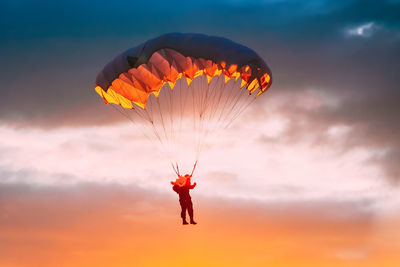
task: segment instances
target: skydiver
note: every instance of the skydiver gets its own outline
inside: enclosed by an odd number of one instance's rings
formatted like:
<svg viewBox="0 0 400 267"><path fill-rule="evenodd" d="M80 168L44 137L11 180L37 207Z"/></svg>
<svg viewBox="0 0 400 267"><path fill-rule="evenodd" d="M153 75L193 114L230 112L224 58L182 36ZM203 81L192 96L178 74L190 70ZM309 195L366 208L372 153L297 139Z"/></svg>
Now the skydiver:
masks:
<svg viewBox="0 0 400 267"><path fill-rule="evenodd" d="M187 226L188 222L186 220L186 211L187 209L190 219L190 224L194 224L192 225L198 224L194 221L193 216L193 206L189 190L194 189L196 185L196 182L192 184L191 183L191 178L194 170L196 166L197 162L195 163L193 170L191 175L187 174L183 176L180 176L178 166L177 169L178 169L177 174L179 178L174 182L172 180L171 184L173 185L172 189L178 194L179 194L179 200L181 208L181 212L182 224Z"/></svg>

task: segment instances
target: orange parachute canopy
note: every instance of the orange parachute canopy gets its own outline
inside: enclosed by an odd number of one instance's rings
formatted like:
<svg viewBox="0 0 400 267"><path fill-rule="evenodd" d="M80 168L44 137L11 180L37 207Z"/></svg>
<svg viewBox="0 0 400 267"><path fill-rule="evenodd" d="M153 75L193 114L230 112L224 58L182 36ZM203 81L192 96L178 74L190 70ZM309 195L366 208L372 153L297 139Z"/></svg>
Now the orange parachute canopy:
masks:
<svg viewBox="0 0 400 267"><path fill-rule="evenodd" d="M200 152L204 145L206 137L222 128L226 128L245 108L270 87L272 82L271 71L263 59L255 52L249 48L225 38L198 34L169 33L147 41L120 54L105 66L96 79L95 90L103 99L106 104L110 103L139 127L146 136L162 144L162 149L168 153L170 159L172 163L180 162L179 158L190 159L190 166L197 160ZM195 152L193 157L182 152L189 149Z"/></svg>
<svg viewBox="0 0 400 267"><path fill-rule="evenodd" d="M172 90L178 79L184 77L189 85L197 76L206 76L209 84L214 77L223 75L225 83L230 79L241 80L241 85L251 93L259 89L257 96L266 91L271 86L271 71L263 60L252 50L225 38L209 36L200 34L192 34L170 33L158 37L126 51L107 64L97 76L95 90L106 102L119 105L125 108L134 108L134 104L144 109L150 93L156 96L167 82Z"/></svg>

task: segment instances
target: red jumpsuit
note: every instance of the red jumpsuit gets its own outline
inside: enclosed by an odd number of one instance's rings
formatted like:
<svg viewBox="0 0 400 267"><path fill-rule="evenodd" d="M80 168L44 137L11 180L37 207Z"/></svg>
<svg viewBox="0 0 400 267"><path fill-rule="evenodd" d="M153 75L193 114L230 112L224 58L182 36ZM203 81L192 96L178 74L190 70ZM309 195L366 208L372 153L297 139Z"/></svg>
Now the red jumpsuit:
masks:
<svg viewBox="0 0 400 267"><path fill-rule="evenodd" d="M174 185L173 188L174 191L179 194L179 200L181 207L181 216L184 221L186 218L186 210L187 210L191 221L193 221L193 206L189 192L189 190L194 188L197 184L195 182L192 186L191 183L190 178L187 178L186 182L184 186Z"/></svg>

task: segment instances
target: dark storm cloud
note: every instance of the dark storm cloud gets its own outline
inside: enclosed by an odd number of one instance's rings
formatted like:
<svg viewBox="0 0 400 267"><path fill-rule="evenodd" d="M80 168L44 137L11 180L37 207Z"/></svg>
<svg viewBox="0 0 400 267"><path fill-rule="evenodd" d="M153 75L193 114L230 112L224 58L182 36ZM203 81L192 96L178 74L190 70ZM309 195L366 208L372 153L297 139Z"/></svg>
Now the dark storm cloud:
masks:
<svg viewBox="0 0 400 267"><path fill-rule="evenodd" d="M0 45L1 73L0 121L8 124L45 126L50 127L105 123L122 118L110 108L104 105L93 89L93 79L105 63L122 50L162 33L171 31L200 32L225 36L254 48L267 60L273 72L274 83L270 93L287 97L287 103L281 110L291 121L287 136L294 140L310 133L309 129L314 129L316 140L321 140L323 131L334 125L348 125L353 127L346 144L349 148L361 146L385 150L371 160L381 164L394 182L400 179L397 161L400 149L400 119L400 106L397 102L400 96L398 71L400 67L400 5L398 1L237 1L202 1L195 4L184 1L173 3L161 1L121 2L88 2L74 1L63 4L48 2L25 1L17 3L13 1L2 2L0 24L3 40ZM318 110L307 110L292 104L296 99L293 93L313 89L338 100L338 104L334 106L323 106ZM367 35L347 34L353 29L372 22L373 27Z"/></svg>

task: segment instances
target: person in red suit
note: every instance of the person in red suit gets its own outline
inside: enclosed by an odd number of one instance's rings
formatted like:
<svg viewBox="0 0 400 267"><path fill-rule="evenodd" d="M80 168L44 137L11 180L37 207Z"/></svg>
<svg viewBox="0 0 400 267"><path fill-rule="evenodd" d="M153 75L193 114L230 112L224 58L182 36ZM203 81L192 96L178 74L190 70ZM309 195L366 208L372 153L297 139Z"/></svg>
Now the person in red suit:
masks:
<svg viewBox="0 0 400 267"><path fill-rule="evenodd" d="M173 190L178 194L179 194L179 200L181 208L181 212L182 224L187 226L188 222L186 220L186 211L187 209L190 219L190 224L198 224L194 221L193 216L193 206L189 190L194 189L196 185L196 183L191 184L191 179L192 175L187 174L184 176L180 176L179 174L179 178L174 182L170 182L173 186Z"/></svg>

